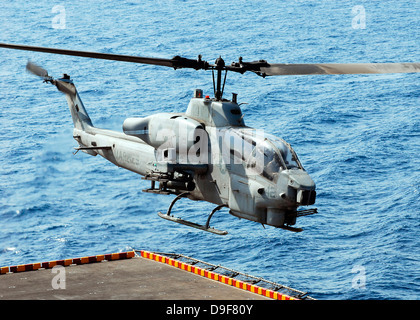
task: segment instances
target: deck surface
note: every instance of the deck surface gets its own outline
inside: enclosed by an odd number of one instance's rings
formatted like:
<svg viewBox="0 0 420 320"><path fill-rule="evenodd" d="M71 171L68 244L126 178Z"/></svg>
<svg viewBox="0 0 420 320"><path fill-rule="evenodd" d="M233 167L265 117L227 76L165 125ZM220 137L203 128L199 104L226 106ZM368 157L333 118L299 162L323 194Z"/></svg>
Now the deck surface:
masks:
<svg viewBox="0 0 420 320"><path fill-rule="evenodd" d="M99 299L130 300L134 299L142 300L271 300L263 296L196 275L165 264L139 257L124 260L106 261L87 264L66 266L61 269L61 273L53 273L57 269L41 269L34 271L11 273L0 275L0 300L15 299L29 299L33 300L40 299L90 300ZM60 284L55 277L65 275L65 289L54 289L52 284Z"/></svg>

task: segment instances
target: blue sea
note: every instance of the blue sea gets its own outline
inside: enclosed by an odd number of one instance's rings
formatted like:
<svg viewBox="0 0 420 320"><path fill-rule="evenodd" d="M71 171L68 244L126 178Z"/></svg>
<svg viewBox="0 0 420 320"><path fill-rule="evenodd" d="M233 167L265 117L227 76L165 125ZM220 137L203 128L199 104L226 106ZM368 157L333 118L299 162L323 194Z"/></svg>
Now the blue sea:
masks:
<svg viewBox="0 0 420 320"><path fill-rule="evenodd" d="M150 185L138 175L115 166L100 157L72 153L77 145L72 136L72 122L65 98L54 87L25 72L25 64L30 60L46 68L53 77L71 74L95 126L120 131L125 118L163 112L184 112L195 88L203 89L204 94L213 95L211 71L175 70L163 67L0 49L0 266L6 266L138 249L178 253L260 277L307 292L319 300L420 299L420 110L420 74L258 77L254 74L228 74L225 90L226 99L235 91L242 106L246 124L283 138L292 144L302 163L317 185L316 215L298 218L296 226L305 229L299 234L235 218L222 209L212 219L212 226L230 232L225 236L218 236L169 222L158 217L157 212L166 210L173 197L141 192ZM162 58L178 55L194 59L199 55L211 63L221 55L228 64L241 56L246 61L264 59L272 63L420 62L420 1L378 1L278 1L133 0L129 1L39 1L2 1L0 7L0 42ZM182 199L174 209L174 215L203 224L214 205Z"/></svg>

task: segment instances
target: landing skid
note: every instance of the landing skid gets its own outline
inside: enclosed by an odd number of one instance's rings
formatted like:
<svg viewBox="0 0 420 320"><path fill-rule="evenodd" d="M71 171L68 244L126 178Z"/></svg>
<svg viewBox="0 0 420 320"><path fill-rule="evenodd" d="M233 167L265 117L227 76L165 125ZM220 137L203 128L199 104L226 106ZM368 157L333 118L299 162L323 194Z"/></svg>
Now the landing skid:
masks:
<svg viewBox="0 0 420 320"><path fill-rule="evenodd" d="M172 202L168 209L167 213L165 214L161 212L158 212L158 216L164 219L191 227L201 230L213 233L214 234L220 235L224 235L228 234L228 232L223 230L220 230L210 227L210 220L214 213L222 208L226 206L227 205L220 205L214 209L213 210L210 214L207 220L205 225L201 225L196 223L178 218L171 215L170 215L172 208L176 201L188 195L188 191L183 193L179 194Z"/></svg>
<svg viewBox="0 0 420 320"><path fill-rule="evenodd" d="M167 220L185 225L191 227L209 232L219 235L225 235L229 233L226 231L220 230L202 225L189 221L169 215L165 214L161 212L158 212L158 215L162 218Z"/></svg>
<svg viewBox="0 0 420 320"><path fill-rule="evenodd" d="M295 232L301 232L304 230L301 228L297 228L289 226L284 225L279 227L277 228L279 228L290 231Z"/></svg>

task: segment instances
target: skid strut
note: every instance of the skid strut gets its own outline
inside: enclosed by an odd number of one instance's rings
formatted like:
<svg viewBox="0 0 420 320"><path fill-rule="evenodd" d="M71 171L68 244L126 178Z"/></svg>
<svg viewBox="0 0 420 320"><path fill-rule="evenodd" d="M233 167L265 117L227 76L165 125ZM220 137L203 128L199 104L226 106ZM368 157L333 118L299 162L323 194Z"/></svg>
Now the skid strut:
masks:
<svg viewBox="0 0 420 320"><path fill-rule="evenodd" d="M210 227L210 220L214 213L224 207L226 207L226 205L220 205L213 209L208 218L205 225L201 225L190 221L184 220L180 218L175 217L170 214L173 207L176 202L180 199L187 196L190 193L186 192L185 192L180 194L176 197L174 199L171 203L168 209L166 214L162 213L163 212L158 212L159 217L160 217L167 220L185 225L191 227L209 232L219 235L225 235L229 233L226 231L220 230Z"/></svg>

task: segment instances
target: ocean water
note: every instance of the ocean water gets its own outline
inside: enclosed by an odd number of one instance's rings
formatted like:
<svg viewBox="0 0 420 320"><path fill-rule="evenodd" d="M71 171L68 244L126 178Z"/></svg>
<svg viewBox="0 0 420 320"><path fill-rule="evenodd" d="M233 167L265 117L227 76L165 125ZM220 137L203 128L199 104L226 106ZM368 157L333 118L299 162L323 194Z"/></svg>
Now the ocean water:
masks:
<svg viewBox="0 0 420 320"><path fill-rule="evenodd" d="M222 237L165 221L156 216L158 211L167 209L173 197L141 193L149 184L135 174L116 167L102 158L79 153L73 156L72 123L64 96L24 71L28 59L45 67L51 75L71 74L95 126L119 130L125 118L163 112L184 112L195 88L202 88L206 94L212 94L211 72L184 70L39 53L0 49L0 266L5 266L138 249L179 253L261 277L304 291L317 299L420 299L420 242L419 237L420 139L420 75L414 74L270 77L264 79L252 74L228 74L225 97L236 91L248 125L282 137L292 145L317 186L317 215L299 218L296 226L304 228L302 233L294 233L238 219L222 211L213 216L212 225L230 232ZM242 56L245 61L264 59L271 63L420 62L420 1L246 1L158 0L50 2L40 1L3 1L0 6L0 42L166 58L179 55L194 59L200 54L210 63L221 55L228 64ZM198 222L204 222L214 205L184 199L177 203L173 214Z"/></svg>

